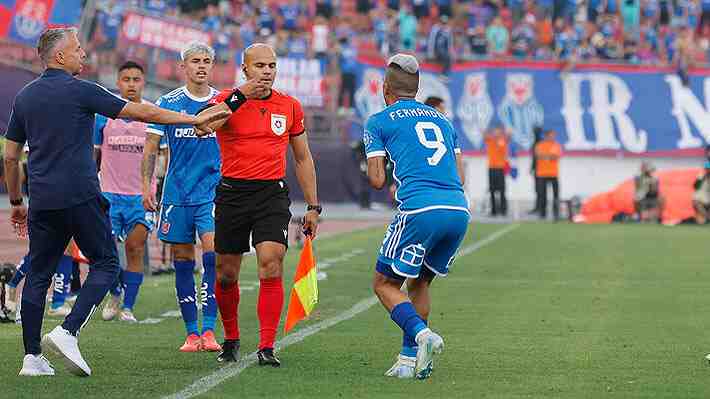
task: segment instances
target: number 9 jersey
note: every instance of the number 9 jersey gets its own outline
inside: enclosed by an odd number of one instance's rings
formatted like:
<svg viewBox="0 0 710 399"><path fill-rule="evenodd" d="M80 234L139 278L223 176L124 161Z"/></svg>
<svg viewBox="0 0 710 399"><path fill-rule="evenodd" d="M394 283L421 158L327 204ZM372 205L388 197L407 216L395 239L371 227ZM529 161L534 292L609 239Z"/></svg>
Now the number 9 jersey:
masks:
<svg viewBox="0 0 710 399"><path fill-rule="evenodd" d="M441 209L456 209L468 212L468 204L457 169L456 156L460 151L456 134L451 124L444 115L431 107L413 100L399 100L382 111L371 116L367 121L363 138L367 158L382 156L388 156L394 166L393 174L397 187L395 197L399 204L399 210L404 212L418 210Z"/></svg>

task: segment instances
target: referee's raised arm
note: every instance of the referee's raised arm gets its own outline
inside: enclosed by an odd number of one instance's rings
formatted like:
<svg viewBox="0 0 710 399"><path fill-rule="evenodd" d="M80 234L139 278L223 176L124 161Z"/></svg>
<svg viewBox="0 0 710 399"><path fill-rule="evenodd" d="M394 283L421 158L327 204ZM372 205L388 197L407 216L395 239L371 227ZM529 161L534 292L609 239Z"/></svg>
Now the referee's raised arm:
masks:
<svg viewBox="0 0 710 399"><path fill-rule="evenodd" d="M30 234L29 268L22 298L22 323L25 354L20 375L54 375L54 370L41 351L48 349L62 357L70 372L82 376L90 376L91 370L79 351L77 333L86 323L117 277L120 269L108 213L108 201L101 195L93 153L93 129L95 113L114 119L120 117L163 124L194 124L198 129L209 130L210 121L228 116L227 112L198 117L169 111L147 104L128 103L97 84L75 78L81 72L86 55L79 42L76 28L56 28L45 31L39 39L38 54L46 68L40 76L22 89L15 98L6 136L5 162L11 206L11 222L19 235ZM40 340L46 293L59 260L72 237L91 263L91 270L72 310L63 323ZM28 166L29 210L23 203L19 188L19 150L26 141L29 147Z"/></svg>

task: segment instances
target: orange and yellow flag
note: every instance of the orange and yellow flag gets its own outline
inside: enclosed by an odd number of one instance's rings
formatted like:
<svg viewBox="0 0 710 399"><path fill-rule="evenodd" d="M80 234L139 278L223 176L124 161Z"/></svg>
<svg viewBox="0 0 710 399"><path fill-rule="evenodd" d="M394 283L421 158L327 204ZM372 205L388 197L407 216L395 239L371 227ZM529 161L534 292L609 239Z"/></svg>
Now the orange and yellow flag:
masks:
<svg viewBox="0 0 710 399"><path fill-rule="evenodd" d="M304 246L301 253L299 262L294 279L294 284L291 293L284 329L284 333L288 333L298 322L302 320L310 314L318 301L317 273L315 259L313 253L311 238L306 236L304 242Z"/></svg>

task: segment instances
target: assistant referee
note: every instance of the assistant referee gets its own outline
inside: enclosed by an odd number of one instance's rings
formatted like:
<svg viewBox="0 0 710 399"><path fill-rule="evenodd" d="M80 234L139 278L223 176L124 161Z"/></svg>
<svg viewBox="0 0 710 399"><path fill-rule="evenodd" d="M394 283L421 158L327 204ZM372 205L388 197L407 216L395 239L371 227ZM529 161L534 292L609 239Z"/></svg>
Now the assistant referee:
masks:
<svg viewBox="0 0 710 399"><path fill-rule="evenodd" d="M250 239L256 250L260 285L257 306L259 329L258 364L278 367L281 363L274 353L274 343L284 300L282 277L284 258L288 243L288 227L291 217L287 185L284 179L286 172L286 155L289 144L293 152L296 174L308 206L304 218L304 231L315 236L321 207L317 203L315 168L305 132L303 109L297 99L272 89L277 70L275 52L269 45L255 44L245 49L242 70L249 82L239 88L223 91L212 100L213 107L203 112L208 114L229 109L234 113L222 122L213 122L212 127L217 127L217 137L222 158L222 179L216 190L215 229L215 249L217 253L217 276L216 295L225 333L223 352L217 357L220 362L238 360L239 340L238 315L239 294L238 279L241 266L242 254L250 251Z"/></svg>
<svg viewBox="0 0 710 399"><path fill-rule="evenodd" d="M79 351L77 335L119 274L117 251L111 233L107 199L102 196L92 155L92 138L95 113L112 118L125 118L164 124L194 124L209 132L208 122L228 114L199 117L164 110L152 105L127 102L94 83L74 78L81 72L86 55L79 42L76 28L56 28L45 31L39 39L38 54L46 68L40 76L22 89L15 98L5 138L4 164L11 207L11 223L19 236L29 235L29 269L22 297L22 320L25 355L20 376L54 375L54 369L42 354L42 350L53 352L63 359L72 373L81 376L90 376L91 370ZM91 268L73 309L62 324L40 339L46 293L59 260L72 236L90 261ZM24 206L20 189L19 160L24 142L29 144L28 172L30 208Z"/></svg>

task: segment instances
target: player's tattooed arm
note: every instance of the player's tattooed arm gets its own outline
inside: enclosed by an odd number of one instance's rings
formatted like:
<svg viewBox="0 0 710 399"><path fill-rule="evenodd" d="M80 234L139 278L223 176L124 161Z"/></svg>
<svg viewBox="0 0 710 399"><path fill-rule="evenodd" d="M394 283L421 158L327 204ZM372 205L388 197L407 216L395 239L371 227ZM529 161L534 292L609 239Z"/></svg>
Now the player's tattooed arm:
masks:
<svg viewBox="0 0 710 399"><path fill-rule="evenodd" d="M382 189L386 183L385 160L385 156L375 156L367 159L367 173L369 180L370 185L374 188L378 190Z"/></svg>
<svg viewBox="0 0 710 399"><path fill-rule="evenodd" d="M148 133L144 146L144 152L141 166L143 182L143 203L145 210L154 211L157 209L157 205L153 188L153 179L161 136Z"/></svg>

